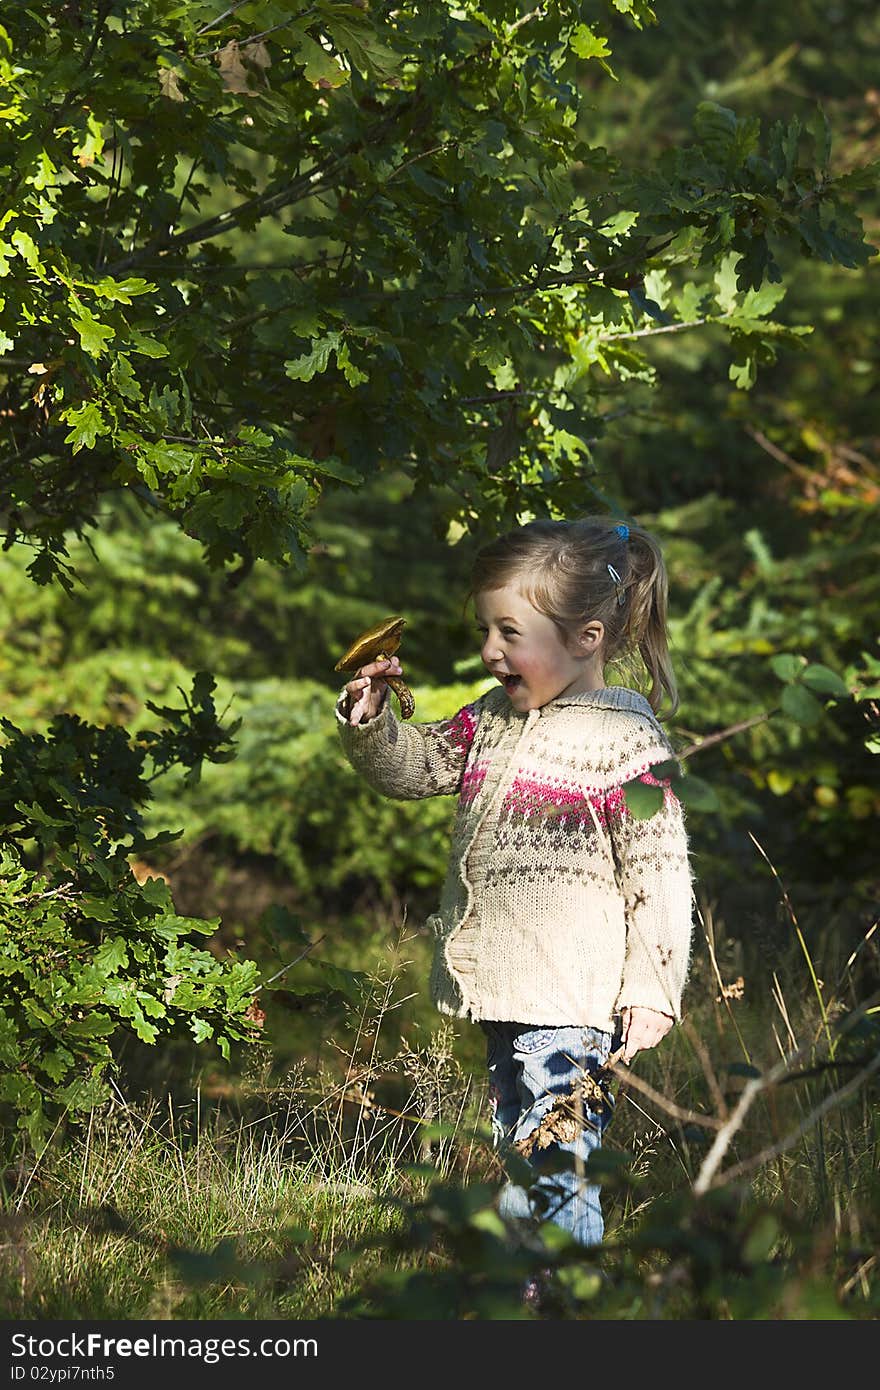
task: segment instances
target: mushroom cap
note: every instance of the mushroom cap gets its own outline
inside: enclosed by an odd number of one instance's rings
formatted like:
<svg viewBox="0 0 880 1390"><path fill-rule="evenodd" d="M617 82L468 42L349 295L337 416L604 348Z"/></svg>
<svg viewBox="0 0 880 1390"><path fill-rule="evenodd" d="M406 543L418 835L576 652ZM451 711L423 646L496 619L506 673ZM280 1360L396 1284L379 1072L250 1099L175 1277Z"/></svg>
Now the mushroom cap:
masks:
<svg viewBox="0 0 880 1390"><path fill-rule="evenodd" d="M361 633L334 667L335 671L356 669L374 660L382 653L389 656L399 649L405 618L398 616L390 616Z"/></svg>

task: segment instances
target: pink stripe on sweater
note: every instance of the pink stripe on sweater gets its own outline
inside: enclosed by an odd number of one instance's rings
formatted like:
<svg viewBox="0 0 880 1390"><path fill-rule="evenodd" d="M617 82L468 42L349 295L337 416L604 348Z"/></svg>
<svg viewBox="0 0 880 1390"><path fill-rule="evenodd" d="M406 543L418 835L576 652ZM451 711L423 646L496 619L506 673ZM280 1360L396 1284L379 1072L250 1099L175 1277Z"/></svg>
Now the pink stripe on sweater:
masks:
<svg viewBox="0 0 880 1390"><path fill-rule="evenodd" d="M588 826L593 824L587 802L591 804L601 827L607 828L609 819L625 818L630 815L622 786L611 787L604 791L592 790L586 798L583 788L550 783L534 778L516 777L504 797L502 813L510 817L521 815L527 819L531 816L541 816L558 820L563 824L572 823ZM675 796L666 780L659 780L646 770L638 778L649 785L664 786L666 803Z"/></svg>
<svg viewBox="0 0 880 1390"><path fill-rule="evenodd" d="M476 722L473 705L467 705L460 710L450 719L446 723L445 735L451 744L461 752L466 753L470 748L473 741L476 728Z"/></svg>
<svg viewBox="0 0 880 1390"><path fill-rule="evenodd" d="M544 782L538 779L518 777L512 783L505 797L501 813L510 816L522 815L527 818L534 816L553 818L563 824L573 823L588 826L593 824L582 788ZM601 823L604 819L601 793L589 796Z"/></svg>
<svg viewBox="0 0 880 1390"><path fill-rule="evenodd" d="M485 779L487 768L486 763L478 763L467 768L463 776L460 794L460 801L468 806L475 798L481 789Z"/></svg>

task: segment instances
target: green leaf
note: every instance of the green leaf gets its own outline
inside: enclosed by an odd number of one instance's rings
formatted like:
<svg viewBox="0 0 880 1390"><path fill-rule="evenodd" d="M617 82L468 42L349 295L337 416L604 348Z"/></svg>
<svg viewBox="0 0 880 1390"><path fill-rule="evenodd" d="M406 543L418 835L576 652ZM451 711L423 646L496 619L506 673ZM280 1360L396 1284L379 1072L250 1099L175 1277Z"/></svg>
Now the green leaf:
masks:
<svg viewBox="0 0 880 1390"><path fill-rule="evenodd" d="M635 820L647 819L655 814L662 808L664 799L664 788L647 784L638 779L625 783L623 788L625 800L630 813Z"/></svg>
<svg viewBox="0 0 880 1390"><path fill-rule="evenodd" d="M349 385L355 386L369 382L369 374L363 371L351 361L348 344L344 341L337 350L337 364Z"/></svg>
<svg viewBox="0 0 880 1390"><path fill-rule="evenodd" d="M749 355L744 363L731 363L728 372L729 377L740 390L748 390L755 384L757 377L757 361L754 355Z"/></svg>
<svg viewBox="0 0 880 1390"><path fill-rule="evenodd" d="M92 356L99 357L106 351L107 345L115 336L115 330L111 327L98 321L92 313L83 305L78 305L78 316L73 319L72 326L79 336L83 350Z"/></svg>
<svg viewBox="0 0 880 1390"><path fill-rule="evenodd" d="M128 336L127 347L131 350L141 355L156 359L168 356L170 350L155 339L136 330L131 330Z"/></svg>
<svg viewBox="0 0 880 1390"><path fill-rule="evenodd" d="M377 39L375 31L369 25L355 22L349 17L343 19L339 16L338 7L334 7L333 17L328 22L327 27L335 45L346 53L352 65L367 76L374 76L381 81L386 81L394 76L400 65L401 57Z"/></svg>
<svg viewBox="0 0 880 1390"><path fill-rule="evenodd" d="M682 775L682 768L678 758L671 758L662 762L652 765L650 769L651 774L659 780L680 779Z"/></svg>
<svg viewBox="0 0 880 1390"><path fill-rule="evenodd" d="M105 923L114 921L119 913L115 903L105 898L97 897L91 894L83 894L78 903L79 909L84 916L90 919Z"/></svg>
<svg viewBox="0 0 880 1390"><path fill-rule="evenodd" d="M294 380L309 381L326 371L329 364L330 353L337 351L342 340L342 335L338 332L333 332L312 342L311 351L296 359L285 361L284 366L286 375Z"/></svg>
<svg viewBox="0 0 880 1390"><path fill-rule="evenodd" d="M796 680L801 674L804 669L805 663L803 657L788 653L781 653L772 657L769 664L773 672L781 681L788 682Z"/></svg>
<svg viewBox="0 0 880 1390"><path fill-rule="evenodd" d="M675 783L674 790L681 801L696 810L711 812L718 811L720 807L719 799L714 787L710 783L688 772L686 775Z"/></svg>
<svg viewBox="0 0 880 1390"><path fill-rule="evenodd" d="M336 88L349 81L349 76L336 57L329 53L319 44L306 34L298 36L298 58L304 65L304 71L307 81L320 88Z"/></svg>
<svg viewBox="0 0 880 1390"><path fill-rule="evenodd" d="M649 0L612 0L612 4L617 11L630 17L636 28L641 29L644 24L657 24L657 16Z"/></svg>
<svg viewBox="0 0 880 1390"><path fill-rule="evenodd" d="M847 698L850 692L843 680L836 672L822 664L815 663L807 665L801 676L802 683L818 693L830 695L842 698Z"/></svg>
<svg viewBox="0 0 880 1390"><path fill-rule="evenodd" d="M166 882L162 879L150 876L140 886L140 893L143 899L150 904L171 910L172 905L170 891Z"/></svg>
<svg viewBox="0 0 880 1390"><path fill-rule="evenodd" d="M65 1037L83 1040L108 1036L117 1029L117 1022L105 1013L96 1011L90 1013L80 1020L69 1021L65 1026Z"/></svg>
<svg viewBox="0 0 880 1390"><path fill-rule="evenodd" d="M109 974L127 966L129 962L127 947L124 938L117 936L101 945L95 953L95 965L104 973Z"/></svg>
<svg viewBox="0 0 880 1390"><path fill-rule="evenodd" d="M133 296L145 294L156 290L156 285L144 279L135 277L120 281L114 280L110 277L104 277L93 285L85 286L99 297L109 301L130 304Z"/></svg>
<svg viewBox="0 0 880 1390"><path fill-rule="evenodd" d="M786 295L786 287L780 283L775 283L766 279L758 289L749 289L743 297L740 307L742 314L751 317L759 318L773 311Z"/></svg>
<svg viewBox="0 0 880 1390"><path fill-rule="evenodd" d="M45 278L44 268L40 259L38 248L29 234L23 230L19 229L14 232L11 238L11 242L30 268L42 278Z"/></svg>
<svg viewBox="0 0 880 1390"><path fill-rule="evenodd" d="M140 1008L135 1005L132 1009L131 1016L132 1027L139 1038L147 1044L154 1044L159 1032L158 1028L147 1020Z"/></svg>
<svg viewBox="0 0 880 1390"><path fill-rule="evenodd" d="M213 1037L214 1031L212 1025L203 1018L193 1017L190 1021L190 1028L196 1043L201 1043Z"/></svg>
<svg viewBox="0 0 880 1390"><path fill-rule="evenodd" d="M800 684L786 686L781 696L781 707L788 716L803 726L812 726L818 722L822 713L822 705Z"/></svg>
<svg viewBox="0 0 880 1390"><path fill-rule="evenodd" d="M616 81L616 75L605 60L611 56L611 51L607 40L604 36L595 34L591 27L585 24L580 24L573 30L569 41L571 49L579 58L587 60L594 59L598 60L602 68Z"/></svg>
<svg viewBox="0 0 880 1390"><path fill-rule="evenodd" d="M61 1046L52 1051L43 1053L39 1060L40 1067L56 1082L61 1081L71 1069L74 1064L73 1055L66 1049Z"/></svg>
<svg viewBox="0 0 880 1390"><path fill-rule="evenodd" d="M737 264L740 259L740 253L736 252L725 255L715 275L716 298L720 308L725 314L730 314L738 303L738 295L736 269Z"/></svg>
<svg viewBox="0 0 880 1390"><path fill-rule="evenodd" d="M73 454L84 447L92 449L98 436L108 433L106 422L95 402L90 401L77 408L67 409L61 417L72 426L64 441L73 445Z"/></svg>
<svg viewBox="0 0 880 1390"><path fill-rule="evenodd" d="M702 101L697 106L694 121L695 130L700 141L714 158L723 162L731 151L737 134L737 117L731 109L710 101Z"/></svg>

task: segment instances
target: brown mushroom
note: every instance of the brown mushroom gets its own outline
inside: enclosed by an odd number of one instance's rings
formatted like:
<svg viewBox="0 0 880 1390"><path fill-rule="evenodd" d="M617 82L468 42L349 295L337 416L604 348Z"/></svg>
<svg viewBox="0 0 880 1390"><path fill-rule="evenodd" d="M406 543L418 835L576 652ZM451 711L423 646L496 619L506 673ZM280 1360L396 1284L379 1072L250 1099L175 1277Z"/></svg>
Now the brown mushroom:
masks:
<svg viewBox="0 0 880 1390"><path fill-rule="evenodd" d="M398 650L405 621L403 617L393 616L385 619L360 634L334 668L335 671L356 670L369 663L389 659ZM404 720L411 718L415 711L415 702L412 692L400 677L386 675L382 677L395 693L400 704L401 715Z"/></svg>

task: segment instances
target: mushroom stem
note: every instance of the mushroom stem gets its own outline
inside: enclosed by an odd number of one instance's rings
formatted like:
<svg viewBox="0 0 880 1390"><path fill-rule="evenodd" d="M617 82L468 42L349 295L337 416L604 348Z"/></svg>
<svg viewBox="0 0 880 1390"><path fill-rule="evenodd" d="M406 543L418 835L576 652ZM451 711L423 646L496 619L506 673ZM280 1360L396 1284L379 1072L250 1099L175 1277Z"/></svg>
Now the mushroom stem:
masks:
<svg viewBox="0 0 880 1390"><path fill-rule="evenodd" d="M400 707L402 720L409 720L415 712L415 701L412 692L403 680L397 676L384 675L383 678L397 697ZM390 660L385 652L378 654L377 660Z"/></svg>

